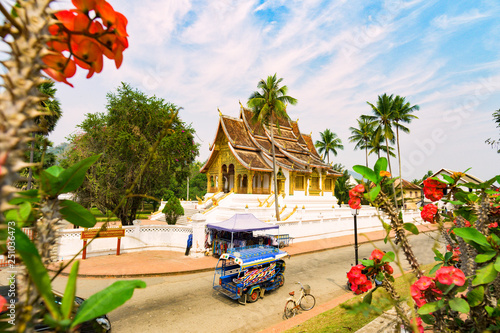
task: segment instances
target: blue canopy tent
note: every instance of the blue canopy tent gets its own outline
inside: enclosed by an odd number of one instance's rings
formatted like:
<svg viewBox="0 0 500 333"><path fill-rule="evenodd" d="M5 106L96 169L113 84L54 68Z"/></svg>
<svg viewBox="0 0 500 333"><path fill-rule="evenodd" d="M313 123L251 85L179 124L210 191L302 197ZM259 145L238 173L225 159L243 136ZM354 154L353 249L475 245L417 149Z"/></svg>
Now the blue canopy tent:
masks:
<svg viewBox="0 0 500 333"><path fill-rule="evenodd" d="M252 214L236 214L227 220L220 222L215 223L207 224L207 228L224 231L231 232L231 248L233 248L233 239L234 233L243 232L251 232L261 230L274 229L278 229L278 235L279 233L279 226L266 223L258 219Z"/></svg>

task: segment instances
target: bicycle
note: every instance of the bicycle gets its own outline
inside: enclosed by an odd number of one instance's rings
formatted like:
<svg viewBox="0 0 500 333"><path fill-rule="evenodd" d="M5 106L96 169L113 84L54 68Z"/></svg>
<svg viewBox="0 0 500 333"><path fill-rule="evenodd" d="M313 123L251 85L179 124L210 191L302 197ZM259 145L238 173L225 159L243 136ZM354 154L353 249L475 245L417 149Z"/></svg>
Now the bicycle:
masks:
<svg viewBox="0 0 500 333"><path fill-rule="evenodd" d="M299 308L305 311L311 310L315 305L315 298L310 292L310 286L308 285L303 286L300 282L296 282L301 286L301 292L300 296L298 300L294 297L295 293L294 291L289 293L290 297L289 297L285 306L284 313L284 317L287 319L291 318L297 314L299 310Z"/></svg>

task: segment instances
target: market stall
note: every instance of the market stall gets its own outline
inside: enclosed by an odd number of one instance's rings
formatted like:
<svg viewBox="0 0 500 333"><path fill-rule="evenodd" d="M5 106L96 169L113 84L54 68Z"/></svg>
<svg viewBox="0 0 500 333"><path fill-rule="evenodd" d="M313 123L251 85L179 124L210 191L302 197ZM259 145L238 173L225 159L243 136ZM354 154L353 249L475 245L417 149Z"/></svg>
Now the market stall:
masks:
<svg viewBox="0 0 500 333"><path fill-rule="evenodd" d="M249 246L258 244L263 245L275 245L272 237L270 237L264 234L258 235L255 232L264 230L277 229L279 234L279 226L266 223L258 219L252 214L235 214L234 216L227 220L215 223L207 224L207 248L211 248L213 254L218 256L230 249Z"/></svg>

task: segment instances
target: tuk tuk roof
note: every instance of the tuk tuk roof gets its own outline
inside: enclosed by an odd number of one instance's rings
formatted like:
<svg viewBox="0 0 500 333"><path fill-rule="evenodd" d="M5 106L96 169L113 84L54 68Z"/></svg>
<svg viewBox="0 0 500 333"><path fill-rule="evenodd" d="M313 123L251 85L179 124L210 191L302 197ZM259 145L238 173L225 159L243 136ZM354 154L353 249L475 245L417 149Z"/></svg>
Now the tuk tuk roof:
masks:
<svg viewBox="0 0 500 333"><path fill-rule="evenodd" d="M252 214L236 214L228 219L224 221L215 223L207 224L207 227L213 229L226 231L231 232L244 232L260 230L273 229L277 229L280 227L277 225L273 225L262 221L257 218Z"/></svg>

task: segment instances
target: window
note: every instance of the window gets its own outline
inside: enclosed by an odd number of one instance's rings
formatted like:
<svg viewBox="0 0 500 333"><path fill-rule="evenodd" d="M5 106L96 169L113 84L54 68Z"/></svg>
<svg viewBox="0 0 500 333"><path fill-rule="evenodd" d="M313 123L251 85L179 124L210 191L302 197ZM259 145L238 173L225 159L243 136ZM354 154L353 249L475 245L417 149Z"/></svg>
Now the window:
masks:
<svg viewBox="0 0 500 333"><path fill-rule="evenodd" d="M298 190L304 190L304 176L296 176L295 179L295 189Z"/></svg>
<svg viewBox="0 0 500 333"><path fill-rule="evenodd" d="M320 181L319 177L315 177L313 176L311 180L312 183L311 188L315 190L319 190L320 188L319 183L319 179Z"/></svg>

